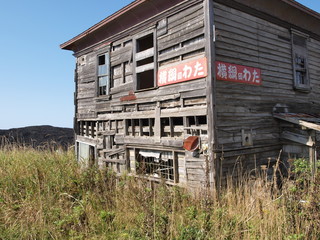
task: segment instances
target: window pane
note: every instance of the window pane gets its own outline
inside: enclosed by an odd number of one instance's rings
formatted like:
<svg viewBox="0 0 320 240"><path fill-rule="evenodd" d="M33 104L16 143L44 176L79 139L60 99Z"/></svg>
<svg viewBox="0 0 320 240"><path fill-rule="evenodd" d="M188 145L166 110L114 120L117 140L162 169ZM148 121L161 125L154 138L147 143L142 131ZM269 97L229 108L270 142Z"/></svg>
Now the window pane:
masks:
<svg viewBox="0 0 320 240"><path fill-rule="evenodd" d="M99 77L99 87L103 86L107 86L107 85L109 78L110 77L107 76L103 77Z"/></svg>
<svg viewBox="0 0 320 240"><path fill-rule="evenodd" d="M99 65L98 70L98 74L99 76L103 75L107 75L108 71L107 65Z"/></svg>
<svg viewBox="0 0 320 240"><path fill-rule="evenodd" d="M103 87L99 87L99 93L100 97L102 95L107 95L107 91L106 86L101 86Z"/></svg>
<svg viewBox="0 0 320 240"><path fill-rule="evenodd" d="M296 80L298 84L306 84L305 77L305 73L300 71L296 71Z"/></svg>
<svg viewBox="0 0 320 240"><path fill-rule="evenodd" d="M109 73L109 53L105 53L105 54L98 57L98 73L99 77L101 75L108 75Z"/></svg>

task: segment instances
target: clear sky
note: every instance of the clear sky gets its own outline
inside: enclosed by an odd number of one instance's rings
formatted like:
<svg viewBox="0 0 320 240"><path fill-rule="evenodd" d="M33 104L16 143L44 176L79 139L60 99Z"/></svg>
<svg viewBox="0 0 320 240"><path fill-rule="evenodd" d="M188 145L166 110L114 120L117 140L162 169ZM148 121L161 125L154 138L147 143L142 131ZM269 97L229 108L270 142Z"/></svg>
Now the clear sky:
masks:
<svg viewBox="0 0 320 240"><path fill-rule="evenodd" d="M0 36L0 125L0 129L5 129L37 125L49 125L61 127L73 127L74 107L73 102L75 61L71 51L60 50L59 45L77 35L134 0L118 0L114 1L108 0L56 0L52 1L44 0L0 0L0 28L2 32ZM320 13L320 0L300 0L297 1Z"/></svg>

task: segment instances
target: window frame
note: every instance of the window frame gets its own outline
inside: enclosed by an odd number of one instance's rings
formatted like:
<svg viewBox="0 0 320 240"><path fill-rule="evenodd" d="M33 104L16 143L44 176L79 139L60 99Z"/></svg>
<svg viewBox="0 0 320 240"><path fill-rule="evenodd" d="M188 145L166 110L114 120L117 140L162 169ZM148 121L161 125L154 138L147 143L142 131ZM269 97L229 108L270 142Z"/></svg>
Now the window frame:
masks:
<svg viewBox="0 0 320 240"><path fill-rule="evenodd" d="M310 78L309 74L308 61L308 45L309 35L303 33L299 31L292 29L291 30L291 38L292 56L293 78L293 88L298 91L305 92L310 92L311 90ZM301 46L294 43L294 39L296 35L296 37L304 38L305 42L305 46ZM300 68L296 65L300 65L296 62L297 54L299 58L301 56L302 56L304 60L304 68ZM301 83L298 81L298 77L297 73L299 72L304 72L304 78L305 83Z"/></svg>
<svg viewBox="0 0 320 240"><path fill-rule="evenodd" d="M157 74L157 44L156 28L152 28L151 30L146 31L142 33L140 33L133 37L133 65L132 67L133 71L134 89L136 92L149 90L157 88L157 80L156 82ZM152 70L152 69L148 69L144 71L138 72L137 73L137 68L143 69L141 68L144 66L150 65L153 63L153 86L151 87L143 88L139 88L138 83L138 74L143 72ZM153 36L153 47L151 48L146 49L142 51L137 52L138 49L137 46L139 40L144 38L152 34ZM151 57L153 58L153 62L137 66L138 64L137 63ZM139 53L150 51L153 48L153 55L148 55L145 57L139 56Z"/></svg>
<svg viewBox="0 0 320 240"><path fill-rule="evenodd" d="M96 94L98 98L102 98L106 97L108 98L110 94L110 81L111 71L110 50L110 46L107 47L102 50L100 50L96 55ZM104 78L105 77L107 78L105 88L106 86L105 94L101 94L100 85L100 79ZM101 74L99 72L99 66L104 66L102 65L106 65L106 72ZM101 65L99 64L100 58L100 57L105 56L105 64Z"/></svg>

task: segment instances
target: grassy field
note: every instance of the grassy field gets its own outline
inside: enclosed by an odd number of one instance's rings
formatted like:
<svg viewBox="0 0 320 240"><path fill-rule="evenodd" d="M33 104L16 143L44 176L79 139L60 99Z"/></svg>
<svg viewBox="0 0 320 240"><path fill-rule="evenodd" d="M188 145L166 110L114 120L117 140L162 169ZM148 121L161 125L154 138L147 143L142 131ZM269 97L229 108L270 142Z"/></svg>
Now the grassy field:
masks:
<svg viewBox="0 0 320 240"><path fill-rule="evenodd" d="M308 172L302 171L295 181L285 181L282 191L272 191L272 185L264 183L263 178L254 181L244 180L236 187L232 184L224 189L217 198L209 197L205 192L193 195L181 189L160 184L151 188L150 183L125 176L119 179L112 174L95 169L81 170L75 161L74 152L38 151L28 148L9 146L0 149L0 239L6 240L23 239L159 239L174 239L178 240L203 239L320 239L320 176L318 175L313 183L310 182Z"/></svg>

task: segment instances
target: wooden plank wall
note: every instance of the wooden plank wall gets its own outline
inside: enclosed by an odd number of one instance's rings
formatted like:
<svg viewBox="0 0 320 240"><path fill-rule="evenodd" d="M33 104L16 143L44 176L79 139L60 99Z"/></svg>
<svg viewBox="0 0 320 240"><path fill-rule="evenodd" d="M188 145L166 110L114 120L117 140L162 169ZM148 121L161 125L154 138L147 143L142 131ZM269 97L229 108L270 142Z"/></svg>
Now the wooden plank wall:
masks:
<svg viewBox="0 0 320 240"><path fill-rule="evenodd" d="M77 121L97 121L97 149L100 162L107 162L108 166L118 173L128 170L135 174L135 165L136 149L158 149L162 147L167 151L172 150L178 165L179 184L197 186L204 183L204 156L194 157L190 154L186 154L182 149L183 139L191 134L183 128L194 126L205 130L201 132L202 141L207 141L206 129L207 125L206 120L207 109L206 104L206 79L199 79L177 84L169 85L144 91L135 91L133 62L134 40L135 36L147 30L156 29L157 21L151 26L141 25L139 32L128 32L127 36L116 41L110 40L111 44L107 47L103 45L90 49L84 54L77 56L77 91L75 100L77 104ZM161 17L157 16L165 26L160 28L157 36L156 49L157 67L164 67L187 59L203 57L205 44L204 33L204 17L202 1L192 1L186 1L187 7L169 16L163 13ZM110 79L111 85L109 97L97 97L96 82L97 54L110 47ZM190 123L190 118L195 118L194 123ZM162 125L166 122L170 125Z"/></svg>
<svg viewBox="0 0 320 240"><path fill-rule="evenodd" d="M214 8L216 31L216 60L236 64L259 68L262 72L262 86L256 86L224 81L217 81L217 116L218 148L223 152L222 170L223 174L233 172L240 159L244 168L267 163L276 159L281 148L279 122L272 117L272 109L278 103L289 105L291 112L319 112L320 102L319 96L320 52L320 43L312 38L308 41L309 64L309 70L312 90L309 94L293 90L293 77L291 45L291 35L290 30L243 12L215 3ZM253 147L242 147L242 130L252 135Z"/></svg>

